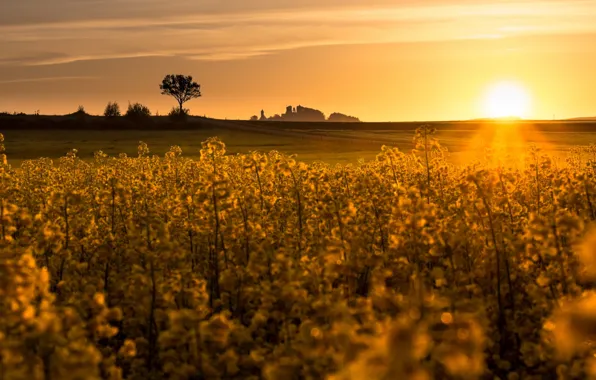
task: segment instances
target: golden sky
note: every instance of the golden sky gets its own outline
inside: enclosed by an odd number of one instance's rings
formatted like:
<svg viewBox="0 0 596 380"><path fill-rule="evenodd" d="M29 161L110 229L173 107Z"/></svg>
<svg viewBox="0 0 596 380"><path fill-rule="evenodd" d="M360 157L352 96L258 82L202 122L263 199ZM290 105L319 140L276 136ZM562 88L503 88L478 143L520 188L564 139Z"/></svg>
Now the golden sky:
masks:
<svg viewBox="0 0 596 380"><path fill-rule="evenodd" d="M299 1L277 0L11 0L0 5L0 111L54 114L73 112L81 104L91 113L100 114L108 101L117 101L123 106L137 101L164 115L175 105L175 100L159 94L159 84L166 73L190 74L202 85L203 97L187 104L193 114L222 118L247 118L265 108L266 114L282 113L287 105L302 105L319 109L328 115L335 111L357 116L366 121L454 120L486 117L482 102L486 89L497 82L512 81L524 87L532 101L526 117L546 119L596 115L596 1L576 0L527 1L439 0L313 0Z"/></svg>

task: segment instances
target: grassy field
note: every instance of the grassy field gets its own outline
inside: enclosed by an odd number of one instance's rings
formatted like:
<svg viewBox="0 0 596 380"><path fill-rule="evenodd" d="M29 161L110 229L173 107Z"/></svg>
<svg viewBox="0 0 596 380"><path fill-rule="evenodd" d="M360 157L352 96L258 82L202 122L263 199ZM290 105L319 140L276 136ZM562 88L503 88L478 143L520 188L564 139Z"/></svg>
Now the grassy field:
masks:
<svg viewBox="0 0 596 380"><path fill-rule="evenodd" d="M57 158L63 156L71 149L76 148L80 157L84 159L91 159L94 152L101 150L105 153L113 156L123 153L136 156L138 141L145 141L153 154L163 155L173 145L178 145L182 148L184 156L197 157L203 141L212 136L218 136L226 145L229 154L245 153L256 150L265 152L275 150L290 154L297 154L299 159L307 161L322 161L336 163L356 162L360 157L367 159L373 158L380 149L380 145L362 144L352 141L335 141L319 140L308 137L302 138L293 136L273 135L223 129L212 129L208 130L144 131L129 130L117 131L106 131L90 130L86 131L58 130L51 131L37 130L20 131L16 130L4 131L6 151L9 163L17 166L24 160L42 157Z"/></svg>
<svg viewBox="0 0 596 380"><path fill-rule="evenodd" d="M0 125L0 131L5 137L6 154L10 163L17 166L24 160L42 157L59 158L75 147L82 159L91 159L94 152L101 150L110 155L125 153L135 156L139 140L146 142L154 154L162 155L173 145L180 145L185 156L196 157L203 141L212 136L218 136L225 143L229 154L245 153L253 150L264 151L276 150L290 154L296 154L298 159L308 162L321 161L332 163L356 163L358 159L372 160L384 145L393 145L405 151L412 149L413 130L422 123L256 123L236 121L210 121L206 124L204 119L198 127L191 123L182 128L170 128L158 125L150 128L124 129L86 127L64 129L53 125L46 129L40 127L18 128L5 123ZM529 144L535 144L558 157L563 157L572 146L596 143L596 122L526 122L504 123L462 122L434 123L440 143L447 147L454 163L482 157L485 147L500 146L511 154L521 154Z"/></svg>

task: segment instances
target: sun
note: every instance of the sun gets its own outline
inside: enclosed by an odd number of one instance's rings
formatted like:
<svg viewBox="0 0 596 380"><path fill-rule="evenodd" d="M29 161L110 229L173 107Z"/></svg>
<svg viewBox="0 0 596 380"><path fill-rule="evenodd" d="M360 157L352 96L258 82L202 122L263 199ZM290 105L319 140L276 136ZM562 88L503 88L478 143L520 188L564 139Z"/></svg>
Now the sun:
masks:
<svg viewBox="0 0 596 380"><path fill-rule="evenodd" d="M484 98L484 110L488 117L494 118L515 117L523 118L528 116L530 109L530 97L527 91L520 84L513 82L499 82L489 87Z"/></svg>

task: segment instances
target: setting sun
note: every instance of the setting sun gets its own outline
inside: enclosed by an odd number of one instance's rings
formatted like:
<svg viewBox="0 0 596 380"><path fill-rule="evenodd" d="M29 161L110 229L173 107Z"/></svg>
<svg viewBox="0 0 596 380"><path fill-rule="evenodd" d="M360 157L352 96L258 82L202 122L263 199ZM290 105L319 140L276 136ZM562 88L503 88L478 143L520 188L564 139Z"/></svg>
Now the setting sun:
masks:
<svg viewBox="0 0 596 380"><path fill-rule="evenodd" d="M491 86L488 90L484 99L484 110L488 117L494 118L507 117L524 117L528 116L530 109L530 97L525 89L519 84L512 82L501 82Z"/></svg>

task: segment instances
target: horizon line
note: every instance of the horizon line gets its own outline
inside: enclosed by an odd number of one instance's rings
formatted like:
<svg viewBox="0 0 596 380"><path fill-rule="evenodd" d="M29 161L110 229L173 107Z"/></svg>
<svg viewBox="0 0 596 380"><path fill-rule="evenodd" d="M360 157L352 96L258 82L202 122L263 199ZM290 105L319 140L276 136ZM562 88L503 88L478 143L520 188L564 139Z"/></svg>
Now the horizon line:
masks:
<svg viewBox="0 0 596 380"><path fill-rule="evenodd" d="M273 122L282 123L317 123L321 122L328 123L345 123L354 124L363 123L367 124L384 123L443 123L466 122L546 122L558 121L579 122L596 122L596 116L581 116L576 117L557 119L526 118L516 117L497 117L493 118L485 117L466 119L447 119L425 120L402 120L396 121L392 120L380 121L365 121L361 120L357 122L337 122L325 120L323 121L304 121L282 120L255 120L258 122L269 123ZM38 118L47 117L69 117L76 116L78 111L67 114L33 114L15 111L12 113L5 111L0 111L0 117L34 117ZM249 119L235 118L219 118L206 116L194 115L189 114L188 117L206 119L220 121L237 121L256 122ZM102 118L108 118L107 116L91 114L85 112L85 117ZM165 118L170 117L166 114L161 115L150 115L149 118ZM124 118L126 115L122 115L110 118Z"/></svg>

